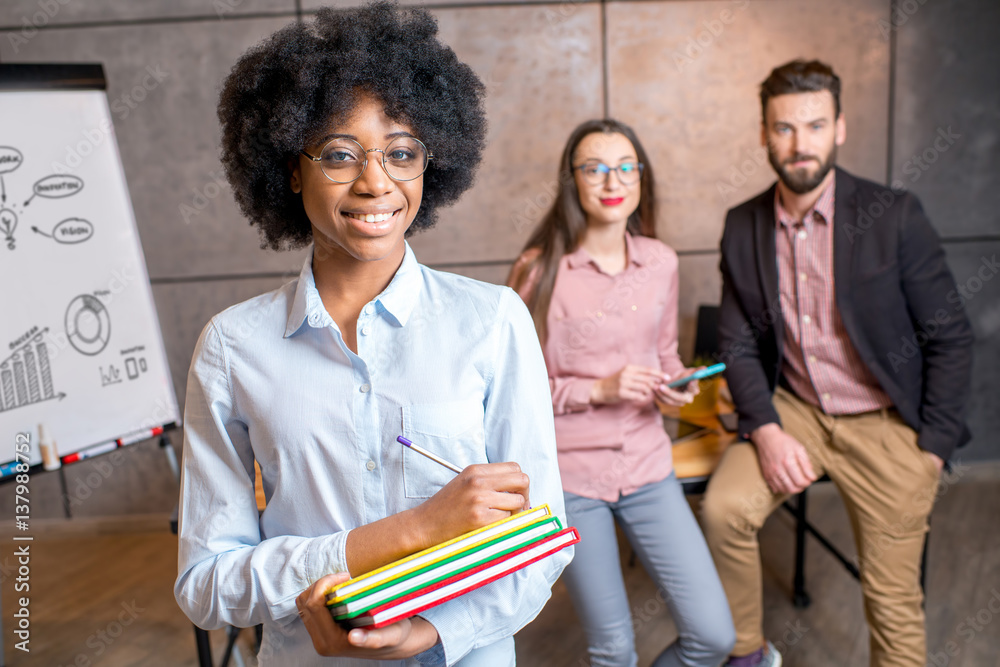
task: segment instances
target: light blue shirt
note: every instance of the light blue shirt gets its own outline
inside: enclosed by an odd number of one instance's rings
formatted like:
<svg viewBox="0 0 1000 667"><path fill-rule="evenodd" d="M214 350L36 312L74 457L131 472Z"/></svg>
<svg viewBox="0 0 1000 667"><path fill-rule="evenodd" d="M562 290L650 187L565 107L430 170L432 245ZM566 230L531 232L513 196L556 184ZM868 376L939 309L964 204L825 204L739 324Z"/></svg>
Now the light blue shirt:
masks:
<svg viewBox="0 0 1000 667"><path fill-rule="evenodd" d="M454 473L395 442L400 434L458 465L515 460L530 479L530 500L536 506L546 502L565 524L547 372L530 315L514 291L420 266L407 244L403 262L387 289L364 307L357 323L357 355L350 351L322 303L313 277L311 253L296 281L221 312L206 326L196 347L188 378L180 507L179 573L174 594L183 611L201 628L265 625L260 665L372 665L371 661L319 657L297 613L295 597L323 575L346 570L346 537L351 529L419 505L454 477ZM414 659L389 664L454 664L472 651L512 635L538 614L573 550L567 549L519 572L421 614L437 629L442 643ZM267 506L259 516L254 495L254 459L260 463Z"/></svg>

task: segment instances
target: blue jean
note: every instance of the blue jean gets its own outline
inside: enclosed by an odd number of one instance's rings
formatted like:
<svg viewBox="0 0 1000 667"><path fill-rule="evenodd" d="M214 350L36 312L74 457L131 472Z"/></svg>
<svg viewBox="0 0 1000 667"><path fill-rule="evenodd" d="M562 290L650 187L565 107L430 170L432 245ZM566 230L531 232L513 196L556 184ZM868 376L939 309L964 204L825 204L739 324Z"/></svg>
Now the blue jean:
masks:
<svg viewBox="0 0 1000 667"><path fill-rule="evenodd" d="M671 474L667 479L643 487L629 495L612 502L564 493L569 525L576 527L581 537L574 559L564 571L563 577L586 634L591 664L596 667L636 667L633 624L623 579L614 522L618 522L639 558L657 586L655 604L646 603L637 607L648 609L665 602L677 626L680 637L656 658L653 667L693 666L715 667L726 659L735 641L735 632L726 598L704 538L675 476Z"/></svg>
<svg viewBox="0 0 1000 667"><path fill-rule="evenodd" d="M514 637L507 637L489 645L472 651L457 663L455 667L514 667L515 663Z"/></svg>

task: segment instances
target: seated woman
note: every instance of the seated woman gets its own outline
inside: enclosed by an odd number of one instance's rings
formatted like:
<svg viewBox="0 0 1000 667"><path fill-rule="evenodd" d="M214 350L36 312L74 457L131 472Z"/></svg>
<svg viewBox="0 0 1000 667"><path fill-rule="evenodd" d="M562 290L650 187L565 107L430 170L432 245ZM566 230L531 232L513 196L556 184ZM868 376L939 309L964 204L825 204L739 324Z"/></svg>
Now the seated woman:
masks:
<svg viewBox="0 0 1000 667"><path fill-rule="evenodd" d="M402 10L385 3L348 11L321 10L313 23L288 25L240 58L224 85L219 108L225 169L240 207L272 249L313 244L297 280L220 313L203 329L188 378L180 517L179 573L174 596L185 613L201 628L264 625L260 665L359 665L376 658L400 665L514 665L513 634L538 613L573 550L569 549L488 586L383 629L342 631L325 607L324 592L337 583L537 504L548 503L555 514L563 514L544 362L529 313L513 291L420 266L403 237L434 224L438 207L452 202L470 186L484 146L483 84L436 37L436 21L424 10ZM458 475L395 442L399 434L463 468ZM267 505L259 516L254 493L254 460L260 465Z"/></svg>
<svg viewBox="0 0 1000 667"><path fill-rule="evenodd" d="M552 393L559 463L569 521L580 533L581 541L563 577L585 630L592 665L634 666L637 662L632 621L621 571L615 528L616 519L655 583L678 627L679 638L657 657L654 666L692 665L714 667L725 659L736 638L727 602L705 542L671 467L671 446L655 401L677 406L690 401L698 389L692 380L675 392L665 382L688 375L677 352L678 262L676 252L655 239L655 201L653 173L641 144L630 127L612 120L595 120L581 124L570 136L560 163L561 188L556 201L529 240L508 281L528 303L543 346Z"/></svg>

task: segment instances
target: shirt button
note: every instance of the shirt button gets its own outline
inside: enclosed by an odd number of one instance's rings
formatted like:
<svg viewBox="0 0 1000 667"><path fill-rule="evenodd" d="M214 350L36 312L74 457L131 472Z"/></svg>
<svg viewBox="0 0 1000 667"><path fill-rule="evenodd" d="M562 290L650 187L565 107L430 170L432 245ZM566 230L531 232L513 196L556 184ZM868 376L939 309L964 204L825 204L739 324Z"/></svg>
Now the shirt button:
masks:
<svg viewBox="0 0 1000 667"><path fill-rule="evenodd" d="M365 393L369 392L371 388L369 384L365 383L367 384L362 384L359 389L361 393Z"/></svg>
<svg viewBox="0 0 1000 667"><path fill-rule="evenodd" d="M802 319L804 323L808 324L809 323L811 322L811 317L808 315L803 315Z"/></svg>
<svg viewBox="0 0 1000 667"><path fill-rule="evenodd" d="M314 314L309 317L309 324L314 327L321 327L321 318L318 314Z"/></svg>
<svg viewBox="0 0 1000 667"><path fill-rule="evenodd" d="M800 280L804 282L807 280L807 274L805 273L800 273Z"/></svg>
<svg viewBox="0 0 1000 667"><path fill-rule="evenodd" d="M831 396L829 393L824 393L821 397L825 400L829 400Z"/></svg>
<svg viewBox="0 0 1000 667"><path fill-rule="evenodd" d="M804 240L806 239L808 234L805 230L800 230L797 235L800 240Z"/></svg>
<svg viewBox="0 0 1000 667"><path fill-rule="evenodd" d="M369 304L365 306L364 310L365 314L371 315L374 311L374 308L372 304Z"/></svg>
<svg viewBox="0 0 1000 667"><path fill-rule="evenodd" d="M366 467L368 471L372 471L376 468L376 464L374 461L370 460L366 463Z"/></svg>
<svg viewBox="0 0 1000 667"><path fill-rule="evenodd" d="M371 331L371 327L366 325L362 328L361 333L364 335L369 335Z"/></svg>
<svg viewBox="0 0 1000 667"><path fill-rule="evenodd" d="M632 305L631 308L632 311L637 311L637 305Z"/></svg>
<svg viewBox="0 0 1000 667"><path fill-rule="evenodd" d="M816 359L815 355L809 355L809 358L808 358L810 362L815 362L816 360Z"/></svg>
<svg viewBox="0 0 1000 667"><path fill-rule="evenodd" d="M603 312L599 311L597 311L596 316L598 319L603 318Z"/></svg>

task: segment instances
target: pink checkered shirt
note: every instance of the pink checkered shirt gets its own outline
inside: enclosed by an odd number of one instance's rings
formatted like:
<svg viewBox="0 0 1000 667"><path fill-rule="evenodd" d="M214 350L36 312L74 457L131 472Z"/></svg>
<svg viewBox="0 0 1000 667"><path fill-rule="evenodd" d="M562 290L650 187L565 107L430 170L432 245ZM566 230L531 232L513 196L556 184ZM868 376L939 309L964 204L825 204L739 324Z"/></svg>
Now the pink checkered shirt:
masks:
<svg viewBox="0 0 1000 667"><path fill-rule="evenodd" d="M795 394L832 415L855 414L892 406L892 402L861 358L850 341L835 303L833 259L833 226L835 185L832 180L812 209L806 212L802 222L796 221L782 206L779 192L774 199L777 224L776 245L781 306L784 320L783 375Z"/></svg>

